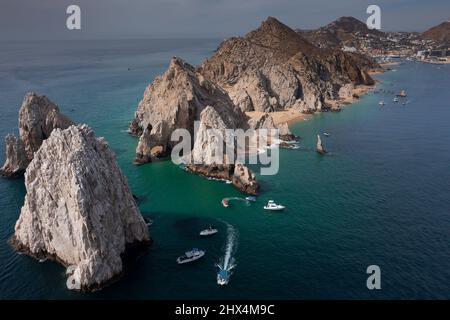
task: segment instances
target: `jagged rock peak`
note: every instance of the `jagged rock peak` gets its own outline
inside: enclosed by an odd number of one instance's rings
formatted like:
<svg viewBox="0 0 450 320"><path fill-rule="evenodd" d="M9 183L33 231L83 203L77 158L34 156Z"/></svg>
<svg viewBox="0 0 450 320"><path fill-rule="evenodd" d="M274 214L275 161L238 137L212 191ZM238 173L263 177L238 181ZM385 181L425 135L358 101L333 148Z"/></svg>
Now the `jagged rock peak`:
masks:
<svg viewBox="0 0 450 320"><path fill-rule="evenodd" d="M319 154L323 154L327 153L327 152L323 145L319 134L317 134L317 139L316 150Z"/></svg>
<svg viewBox="0 0 450 320"><path fill-rule="evenodd" d="M96 138L94 132L86 125L71 126L65 130L55 129L37 152L29 165L25 174L25 183L27 192L20 216L16 224L12 244L18 250L38 259L50 258L59 262L68 268L69 277L67 281L68 288L79 290L96 290L111 282L122 272L122 256L130 245L148 243L150 239L147 227L132 196L126 179L122 174L114 155L103 138Z"/></svg>
<svg viewBox="0 0 450 320"><path fill-rule="evenodd" d="M22 140L13 135L8 135L5 137L6 153L6 160L4 165L0 170L0 176L13 177L18 176L24 173L28 165L29 161L26 155L25 147Z"/></svg>
<svg viewBox="0 0 450 320"><path fill-rule="evenodd" d="M179 58L172 58L167 71L162 75L157 77L147 88L135 114L135 118L130 126L130 133L141 136L136 151L136 163L150 162L154 157L161 157L168 154L175 143L169 140L174 129L188 129L193 135L194 129L194 121L200 119L200 114L206 106L212 106L220 115L227 128L234 128L243 126L247 120L245 114L237 107L233 103L228 95L223 89L206 79L190 65Z"/></svg>
<svg viewBox="0 0 450 320"><path fill-rule="evenodd" d="M39 148L44 140L49 137L52 131L56 128L60 128L65 129L74 123L71 120L62 114L61 114L58 106L52 102L45 96L40 96L32 92L26 94L21 105L19 112L18 122L20 138L10 136L6 138L6 160L4 165L0 170L0 175L5 176L14 176L19 175L24 172L28 164L33 158L34 154Z"/></svg>
<svg viewBox="0 0 450 320"><path fill-rule="evenodd" d="M74 124L72 121L61 113L59 107L51 101L45 96L40 96L32 92L25 95L23 102L19 111L19 128L20 136L25 145L28 159L32 161L34 152L38 150L42 143L42 141L49 137L53 129L58 128L64 129Z"/></svg>

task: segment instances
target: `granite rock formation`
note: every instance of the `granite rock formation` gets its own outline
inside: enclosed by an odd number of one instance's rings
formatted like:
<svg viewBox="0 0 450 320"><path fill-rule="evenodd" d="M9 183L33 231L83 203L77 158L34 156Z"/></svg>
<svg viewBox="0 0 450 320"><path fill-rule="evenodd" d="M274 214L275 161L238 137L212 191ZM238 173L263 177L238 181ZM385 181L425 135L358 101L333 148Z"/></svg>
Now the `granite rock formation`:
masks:
<svg viewBox="0 0 450 320"><path fill-rule="evenodd" d="M229 180L240 190L246 193L257 195L259 187L254 174L246 167L242 164L236 163L235 159L238 153L238 149L235 144L235 135L226 130L230 128L223 120L218 112L212 106L207 106L202 112L200 118L200 124L196 135L196 139L191 153L192 161L188 168L191 172L205 176L223 180Z"/></svg>
<svg viewBox="0 0 450 320"><path fill-rule="evenodd" d="M324 102L325 98L336 98L339 88L347 83L360 84L373 84L373 80L369 76L365 67L361 67L355 56L338 50L317 48L299 34L274 18L270 17L258 28L242 37L235 37L224 42L213 56L205 61L197 70L206 78L226 90L234 103L244 111L259 111L268 112L287 109L292 107L304 112L313 112L322 110L327 107Z"/></svg>
<svg viewBox="0 0 450 320"><path fill-rule="evenodd" d="M129 129L130 134L139 136L135 162L139 164L149 162L154 158L166 157L177 142L169 140L174 129L187 129L193 137L195 121L200 120L199 136L192 143L191 158L195 161L186 167L192 172L210 177L231 180L241 191L255 193L258 187L253 185L254 175L243 165L216 162L211 155L220 142L206 129L215 129L223 133L225 129L270 128L276 127L271 116L265 115L259 119L249 121L244 112L249 111L269 112L294 108L306 114L330 108L325 99L339 99L339 89L348 84L374 84L361 58L335 49L318 49L299 34L274 18L270 17L258 28L242 37L234 37L221 43L215 54L198 67L194 68L179 58L173 58L168 69L162 76L158 76L146 89ZM295 140L296 138L289 130L287 123L279 126L282 140ZM237 150L223 150L224 154L228 157ZM225 135L225 140L229 140L233 137Z"/></svg>
<svg viewBox="0 0 450 320"><path fill-rule="evenodd" d="M245 126L246 118L244 113L234 105L227 94L222 89L206 79L191 66L179 58L173 58L168 69L162 76L158 76L147 88L135 114L135 118L130 125L129 132L140 137L136 152L136 163L143 163L149 162L155 157L162 157L168 155L176 142L170 141L172 132L176 129L187 129L192 135L194 131L194 121L199 120L201 111L208 106L212 106L220 115L227 127L232 128Z"/></svg>
<svg viewBox="0 0 450 320"><path fill-rule="evenodd" d="M28 163L32 160L35 152L39 149L43 141L48 138L53 130L57 128L64 129L68 127L74 123L61 113L58 106L52 102L45 96L39 96L34 93L28 93L25 96L19 112L19 119L18 123L20 138L10 136L6 138L6 160L5 164L0 171L0 175L7 176L13 176L24 172Z"/></svg>
<svg viewBox="0 0 450 320"><path fill-rule="evenodd" d="M18 220L15 227L12 243L16 249L38 259L51 258L66 266L69 277L67 283L68 288L87 291L99 289L115 279L122 273L122 256L130 245L148 243L150 239L147 227L132 196L126 179L122 174L114 155L103 138L96 138L93 131L85 125L71 126L65 130L55 129L36 152L25 173L26 197Z"/></svg>
<svg viewBox="0 0 450 320"><path fill-rule="evenodd" d="M262 115L256 118L249 119L249 127L256 130L261 129L279 129L279 139L286 142L299 140L299 137L295 136L290 130L287 123L283 123L276 125L270 113L263 113Z"/></svg>
<svg viewBox="0 0 450 320"><path fill-rule="evenodd" d="M0 176L15 177L23 174L28 166L29 161L27 157L24 144L22 140L13 135L7 135L5 139L6 151L6 160L4 165L0 170Z"/></svg>
<svg viewBox="0 0 450 320"><path fill-rule="evenodd" d="M323 145L319 134L318 133L317 138L316 150L319 154L323 154L327 153L327 152Z"/></svg>

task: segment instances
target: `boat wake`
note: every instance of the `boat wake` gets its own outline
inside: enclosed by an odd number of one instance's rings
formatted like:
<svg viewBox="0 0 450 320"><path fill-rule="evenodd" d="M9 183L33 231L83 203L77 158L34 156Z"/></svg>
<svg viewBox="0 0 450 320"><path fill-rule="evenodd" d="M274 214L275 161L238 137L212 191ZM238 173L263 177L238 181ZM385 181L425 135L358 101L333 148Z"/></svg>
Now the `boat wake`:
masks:
<svg viewBox="0 0 450 320"><path fill-rule="evenodd" d="M236 267L235 259L234 256L237 250L238 242L238 233L236 229L230 224L224 221L227 227L227 236L224 255L221 259L217 266L219 269L217 279L218 284L223 285L227 284L232 273L231 271Z"/></svg>
<svg viewBox="0 0 450 320"><path fill-rule="evenodd" d="M232 201L241 201L245 203L248 207L250 204L250 200L245 198L235 197L227 197L229 198L224 198L222 199L222 203L224 206L228 206L228 203Z"/></svg>

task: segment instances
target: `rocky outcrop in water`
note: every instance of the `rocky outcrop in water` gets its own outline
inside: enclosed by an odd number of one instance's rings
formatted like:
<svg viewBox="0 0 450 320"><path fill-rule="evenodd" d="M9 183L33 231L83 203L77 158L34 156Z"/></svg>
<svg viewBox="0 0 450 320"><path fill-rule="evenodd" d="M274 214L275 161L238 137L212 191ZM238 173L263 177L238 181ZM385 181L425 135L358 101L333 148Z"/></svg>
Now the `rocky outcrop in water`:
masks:
<svg viewBox="0 0 450 320"><path fill-rule="evenodd" d="M28 165L29 161L26 155L25 147L22 140L13 135L7 135L5 139L6 151L6 160L3 166L0 170L0 176L14 177L20 175L24 173Z"/></svg>
<svg viewBox="0 0 450 320"><path fill-rule="evenodd" d="M238 107L234 105L229 96L223 89L206 79L191 66L179 58L173 58L168 69L163 75L156 78L146 90L136 112L135 117L129 128L130 133L139 136L135 162L140 164L152 161L152 159L168 155L173 147L177 142L170 141L172 132L177 129L187 129L194 137L194 121L200 121L196 139L193 143L191 155L193 163L187 167L191 172L212 178L232 180L234 164L229 165L216 161L212 155L219 144L209 129L214 129L226 136L225 130L239 128L248 129L248 118ZM234 138L228 135L229 140Z"/></svg>
<svg viewBox="0 0 450 320"><path fill-rule="evenodd" d="M238 150L234 143L235 136L226 130L230 128L225 123L218 112L213 107L209 106L202 111L200 118L200 124L196 135L196 139L191 153L192 163L187 167L193 173L212 178L231 181L237 188L243 192L256 195L259 189L259 185L254 174L246 167L242 164L236 164L235 157L237 156Z"/></svg>
<svg viewBox="0 0 450 320"><path fill-rule="evenodd" d="M306 113L311 113L329 108L324 99L337 99L340 88L347 84L372 84L373 82L366 70L353 55L332 49L324 50L317 48L296 32L270 16L259 28L242 37L234 37L222 43L213 56L196 69L178 58L173 58L168 69L162 76L158 76L146 89L129 129L130 133L139 136L135 162L139 164L149 162L154 158L166 157L177 142L170 141L171 134L176 129L187 129L193 136L194 130L194 121L200 120L200 137L193 142L191 157L195 161L187 167L193 172L209 177L232 180L235 185L244 192L255 193L258 187L253 186L254 175L249 172L247 168L234 164L218 163L211 155L220 142L206 129L216 129L223 133L225 129L268 128L276 127L272 118L265 114L263 118L249 121L243 112L250 111L269 112L294 108ZM296 138L289 130L287 124L283 124L280 128L282 140L295 140ZM229 157L231 153L224 151L225 156ZM224 139L233 139L230 135Z"/></svg>
<svg viewBox="0 0 450 320"><path fill-rule="evenodd" d="M318 133L317 138L316 150L319 154L323 154L327 153L327 152L324 147L321 140L320 136Z"/></svg>
<svg viewBox="0 0 450 320"><path fill-rule="evenodd" d="M168 69L162 76L158 76L147 88L135 114L135 118L129 127L129 132L140 137L136 152L136 163L143 163L150 162L152 158L167 156L176 143L169 140L174 129L185 129L194 134L194 121L200 119L200 113L209 105L216 110L227 127L232 128L245 126L246 120L245 114L233 104L228 95L219 87L207 80L191 66L179 58L173 58Z"/></svg>
<svg viewBox="0 0 450 320"><path fill-rule="evenodd" d="M70 127L64 130L55 129L35 154L25 173L25 183L27 192L20 216L16 224L12 243L16 249L38 259L50 258L56 260L68 268L67 286L71 289L82 290L94 290L99 289L118 277L122 271L122 256L130 245L149 243L150 239L147 227L132 196L126 179L122 174L114 155L103 138L96 138L93 131L85 125Z"/></svg>
<svg viewBox="0 0 450 320"><path fill-rule="evenodd" d="M34 93L28 93L25 96L19 112L19 119L18 123L20 138L10 136L6 138L6 161L4 165L0 170L0 175L7 176L13 176L18 175L24 172L28 164L33 158L34 154L40 147L43 141L48 138L53 130L57 128L65 129L74 123L61 113L58 106L52 102L45 96L39 96Z"/></svg>
<svg viewBox="0 0 450 320"><path fill-rule="evenodd" d="M242 164L238 163L234 167L234 171L232 177L232 183L239 189L248 194L257 195L259 191L259 184L256 179L255 175L252 171Z"/></svg>

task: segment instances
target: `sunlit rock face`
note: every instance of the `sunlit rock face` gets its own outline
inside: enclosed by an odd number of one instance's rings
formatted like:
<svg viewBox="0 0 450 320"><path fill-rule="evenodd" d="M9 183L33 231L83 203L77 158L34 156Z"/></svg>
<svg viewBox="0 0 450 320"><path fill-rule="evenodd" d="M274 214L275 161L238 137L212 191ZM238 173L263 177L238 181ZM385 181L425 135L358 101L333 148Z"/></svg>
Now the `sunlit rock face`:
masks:
<svg viewBox="0 0 450 320"><path fill-rule="evenodd" d="M67 284L70 289L85 290L97 290L113 280L122 272L122 256L130 245L150 243L149 232L130 191L127 181L121 172L114 155L103 138L96 138L93 131L85 125L70 127L64 130L55 129L36 152L25 173L26 197L15 230L12 242L16 249L38 259L51 258L70 268L70 275Z"/></svg>

